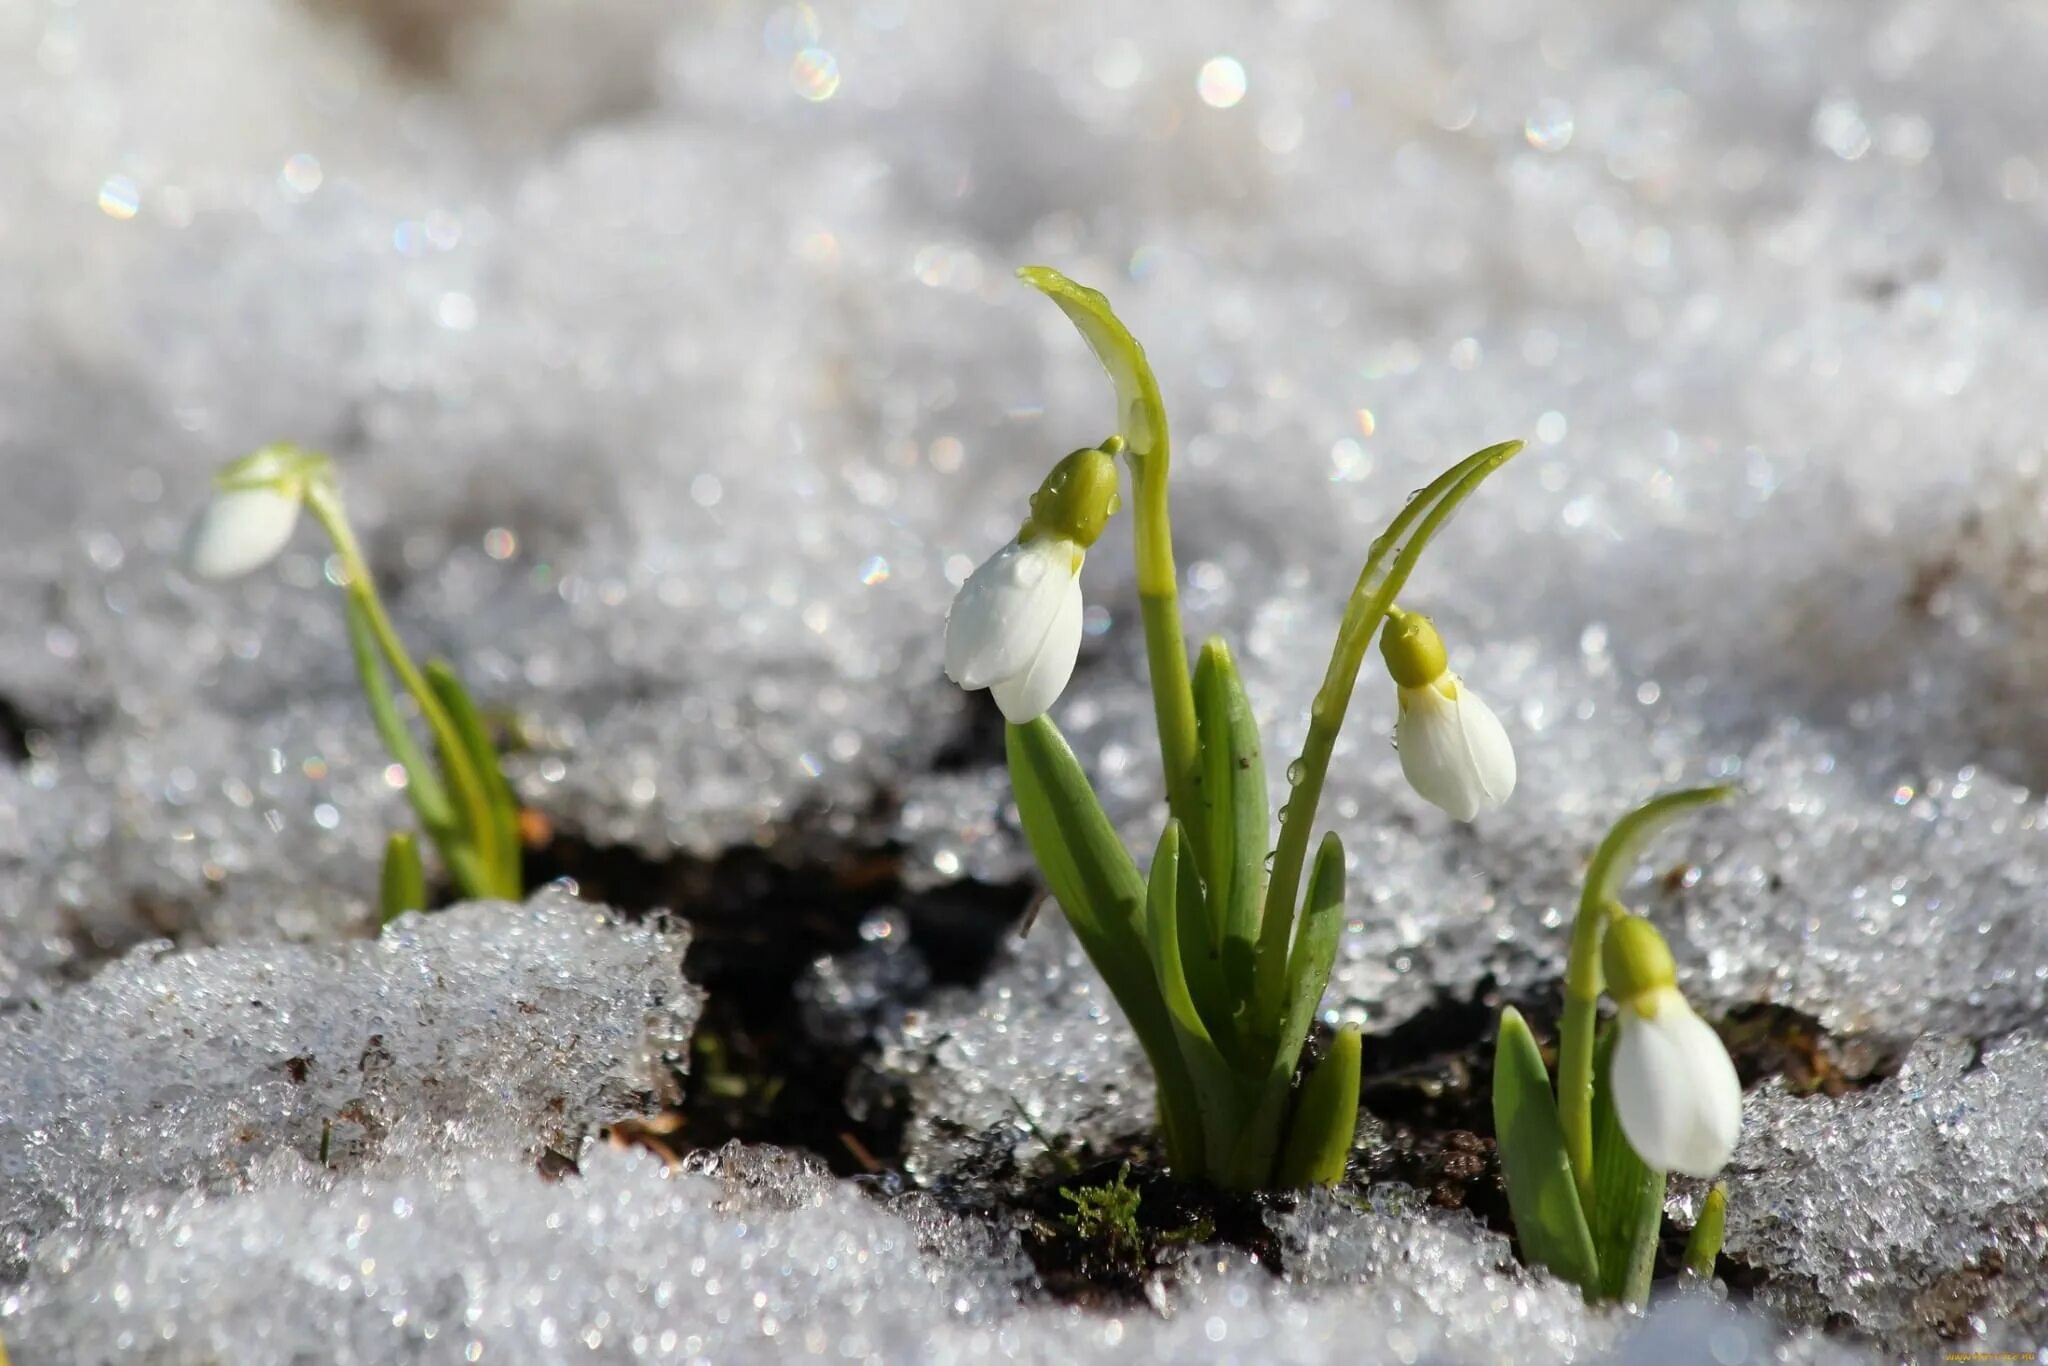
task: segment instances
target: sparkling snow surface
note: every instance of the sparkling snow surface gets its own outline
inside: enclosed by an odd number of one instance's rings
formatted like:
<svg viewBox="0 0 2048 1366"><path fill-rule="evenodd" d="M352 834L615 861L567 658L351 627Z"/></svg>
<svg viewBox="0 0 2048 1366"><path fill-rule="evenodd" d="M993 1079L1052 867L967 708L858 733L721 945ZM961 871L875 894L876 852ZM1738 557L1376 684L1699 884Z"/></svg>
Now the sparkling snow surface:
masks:
<svg viewBox="0 0 2048 1366"><path fill-rule="evenodd" d="M1842 1032L1917 1042L1900 1075L1842 1100L1753 1094L1728 1231L1771 1311L1925 1354L1947 1339L2035 1350L2045 1326L2043 785L2048 785L2048 147L2038 138L2048 19L2019 3L1267 3L958 5L926 0L670 7L617 0L0 0L0 1238L0 1327L19 1360L465 1360L777 1358L1338 1359L1802 1356L1837 1348L1692 1300L1632 1327L1586 1311L1470 1225L1309 1208L1285 1286L1225 1248L1194 1257L1165 1318L1047 1306L1007 1237L764 1160L751 1193L588 1144L595 1127L659 1085L694 1015L679 936L560 899L465 910L361 944L380 843L408 815L352 682L325 547L307 526L278 564L227 586L187 583L172 557L215 465L273 438L329 448L404 632L521 720L520 790L557 827L600 842L710 853L822 810L880 809L925 882L1026 874L989 732L938 666L951 587L1011 533L1049 462L1109 433L1109 389L1068 325L1009 272L1042 261L1105 289L1151 352L1174 424L1177 532L1190 635L1227 634L1261 715L1275 797L1364 547L1410 491L1473 448L1515 435L1531 442L1429 554L1408 592L1516 739L1521 785L1501 813L1455 828L1404 788L1390 743L1393 691L1369 659L1321 815L1355 858L1353 917L1327 1013L1389 1028L1436 999L1554 982L1582 860L1613 817L1662 786L1733 779L1748 795L1662 840L1629 897L1663 926L1703 1007L1773 1001ZM1114 1137L1146 1122L1150 1087L1116 1011L1050 914L983 982L876 1020L877 1067L910 1088L912 1163L935 1175L986 1132ZM1088 560L1089 637L1058 718L1136 845L1150 848L1162 813L1123 517ZM583 1177L543 1184L541 1146L583 1159Z"/></svg>

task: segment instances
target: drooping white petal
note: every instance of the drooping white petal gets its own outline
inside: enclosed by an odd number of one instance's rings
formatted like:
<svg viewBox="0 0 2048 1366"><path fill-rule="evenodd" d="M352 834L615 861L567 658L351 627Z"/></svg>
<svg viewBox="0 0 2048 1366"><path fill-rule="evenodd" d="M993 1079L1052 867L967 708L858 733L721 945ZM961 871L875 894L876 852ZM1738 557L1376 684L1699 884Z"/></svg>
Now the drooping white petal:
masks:
<svg viewBox="0 0 2048 1366"><path fill-rule="evenodd" d="M1516 758L1504 729L1491 709L1451 673L1433 685L1401 689L1396 739L1404 774L1415 791L1457 820L1470 822L1483 812L1499 806L1511 795L1516 781ZM1446 697L1443 686L1447 681L1456 697Z"/></svg>
<svg viewBox="0 0 2048 1366"><path fill-rule="evenodd" d="M245 574L272 560L289 541L301 511L302 499L263 485L217 492L190 528L184 545L182 560L187 573L196 578L214 580L227 579Z"/></svg>
<svg viewBox="0 0 2048 1366"><path fill-rule="evenodd" d="M974 571L958 591L947 618L944 670L953 681L970 691L1021 675L1031 667L1074 586L1079 549L1063 538L1038 536L1026 542L1012 541Z"/></svg>
<svg viewBox="0 0 2048 1366"><path fill-rule="evenodd" d="M1024 672L994 683L990 691L1009 723L1021 725L1045 713L1059 697L1074 670L1083 631L1084 605L1078 577L1070 577L1055 619L1040 645L1039 653Z"/></svg>
<svg viewBox="0 0 2048 1366"><path fill-rule="evenodd" d="M1707 1178L1717 1173L1731 1158L1739 1136L1742 1113L1741 1088L1731 1060L1714 1030L1693 1011L1674 987L1654 993L1654 1014L1645 1018L1634 1006L1623 1006L1610 1074L1615 1106L1624 1135L1643 1161L1654 1169Z"/></svg>

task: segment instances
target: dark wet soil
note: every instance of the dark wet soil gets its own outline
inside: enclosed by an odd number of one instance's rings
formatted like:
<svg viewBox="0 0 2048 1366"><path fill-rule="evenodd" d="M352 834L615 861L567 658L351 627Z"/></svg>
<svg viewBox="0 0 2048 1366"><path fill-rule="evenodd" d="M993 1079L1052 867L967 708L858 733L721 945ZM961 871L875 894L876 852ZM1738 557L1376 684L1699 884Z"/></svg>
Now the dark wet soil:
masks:
<svg viewBox="0 0 2048 1366"><path fill-rule="evenodd" d="M1005 934L1020 920L1033 894L1029 886L958 881L923 891L907 887L900 849L883 842L852 850L801 832L706 859L678 856L660 859L559 834L527 855L528 886L567 879L586 898L634 914L667 908L692 926L687 975L707 992L671 1144L681 1150L716 1148L733 1138L812 1152L844 1176L891 1171L899 1161L905 1115L897 1097L867 1094L858 1117L847 1111L847 1090L864 1054L864 1040L839 1045L813 1037L804 1027L793 991L819 957L849 952L863 944L862 929L878 912L895 912L929 968L929 989L977 982L986 973Z"/></svg>

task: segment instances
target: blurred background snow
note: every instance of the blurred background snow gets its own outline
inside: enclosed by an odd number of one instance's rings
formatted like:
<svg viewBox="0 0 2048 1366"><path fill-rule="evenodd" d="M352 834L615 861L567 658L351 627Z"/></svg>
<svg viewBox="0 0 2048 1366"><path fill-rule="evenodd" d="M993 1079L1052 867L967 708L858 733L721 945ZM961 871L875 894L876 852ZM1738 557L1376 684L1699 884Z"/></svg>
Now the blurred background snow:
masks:
<svg viewBox="0 0 2048 1366"><path fill-rule="evenodd" d="M1108 388L1060 316L1009 275L1040 261L1106 290L1152 354L1175 427L1177 523L1191 634L1227 633L1260 709L1274 779L1292 752L1363 546L1415 486L1481 444L1530 439L1427 559L1410 590L1517 738L1522 787L1498 817L1455 830L1404 789L1390 748L1393 698L1369 662L1323 813L1355 858L1356 916L1327 1012L1391 1026L1435 999L1553 980L1581 861L1614 816L1664 785L1730 778L1749 796L1671 839L1632 897L1670 933L1694 992L1714 1006L1771 1000L1850 1033L1938 1037L1837 1130L1829 1100L1763 1096L1730 1239L1787 1272L1780 1307L1884 1334L2040 1332L2048 1180L2015 1136L2042 1132L2048 921L2040 912L2048 675L2048 182L2048 12L2027 3L1284 3L660 5L609 0L0 0L0 997L22 1009L135 943L326 940L363 931L383 832L408 818L352 684L323 548L309 529L279 566L224 589L183 582L170 557L215 465L273 438L329 449L410 638L447 654L533 737L516 776L556 826L604 843L710 852L820 814L875 811L931 881L1024 872L984 724L939 674L939 624L954 583L1012 529L1048 461L1109 434ZM1089 561L1090 637L1060 718L1136 843L1150 847L1160 802L1123 525ZM1987 1256L1906 1327L1889 1304ZM1907 1179L1922 1220L1887 1222L1876 1174ZM964 1107L992 1053L968 1047L965 1079L927 1104ZM1005 1021L1014 1002L966 1000L961 1021ZM1807 1161L1809 1130L1833 1134L1837 1166ZM543 1360L523 1319L499 1350ZM1059 1084L1101 1073L1077 1051Z"/></svg>

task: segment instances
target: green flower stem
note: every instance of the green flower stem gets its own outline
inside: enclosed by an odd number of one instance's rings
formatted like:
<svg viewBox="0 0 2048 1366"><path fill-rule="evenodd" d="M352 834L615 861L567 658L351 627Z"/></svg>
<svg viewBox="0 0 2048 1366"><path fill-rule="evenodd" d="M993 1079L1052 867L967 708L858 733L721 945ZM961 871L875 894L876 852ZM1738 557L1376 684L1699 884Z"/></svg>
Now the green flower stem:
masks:
<svg viewBox="0 0 2048 1366"><path fill-rule="evenodd" d="M1168 448L1163 410L1153 415L1155 445L1141 456L1134 448L1131 455L1134 489L1134 544L1141 616L1170 811L1190 832L1190 843L1200 851L1209 849L1199 794L1200 761L1195 704L1178 596L1167 488Z"/></svg>
<svg viewBox="0 0 2048 1366"><path fill-rule="evenodd" d="M1727 1197L1726 1183L1716 1182L1709 1190L1697 1222L1688 1238L1684 1258L1685 1267L1693 1276L1706 1281L1712 1280L1724 1237Z"/></svg>
<svg viewBox="0 0 2048 1366"><path fill-rule="evenodd" d="M356 598L381 649L401 684L411 693L435 739L441 761L460 804L469 841L475 846L476 867L464 878L461 860L450 859L451 870L471 896L518 896L520 888L500 885L505 856L498 847L498 833L487 791L470 759L458 730L399 637L378 594L368 564L348 522L337 491L323 480L314 482L306 494L306 505L330 536L343 565L347 591Z"/></svg>
<svg viewBox="0 0 2048 1366"><path fill-rule="evenodd" d="M1582 906L1574 922L1564 984L1564 1008L1560 1027L1557 1092L1559 1121L1582 1206L1590 1212L1594 1197L1593 1097L1594 1075L1594 1047L1598 1028L1597 1005L1603 986L1601 954L1605 929L1612 918L1627 912L1619 903L1609 900Z"/></svg>
<svg viewBox="0 0 2048 1366"><path fill-rule="evenodd" d="M1190 666L1178 605L1177 577L1168 509L1169 433L1156 379L1142 348L1100 292L1078 284L1050 267L1020 267L1017 276L1052 300L1072 322L1104 368L1115 389L1117 429L1133 476L1136 574L1170 813L1181 821L1200 863L1210 855L1199 792L1199 748Z"/></svg>
<svg viewBox="0 0 2048 1366"><path fill-rule="evenodd" d="M1487 448L1461 462L1411 499L1369 551L1367 562L1347 604L1325 679L1312 702L1309 726L1300 757L1289 768L1290 794L1282 812L1281 830L1266 898L1256 962L1255 1020L1274 1020L1280 1008L1300 881L1331 756L1359 673L1374 634L1430 539L1479 483L1522 448L1522 441L1513 441Z"/></svg>
<svg viewBox="0 0 2048 1366"><path fill-rule="evenodd" d="M1627 814L1613 826L1593 855L1583 886L1567 964L1564 1014L1561 1027L1557 1107L1576 1186L1582 1201L1590 1203L1595 1182L1591 1105L1597 1002L1602 986L1601 953L1606 926L1616 913L1626 913L1614 898L1644 844L1678 816L1732 797L1734 788L1721 784L1661 794Z"/></svg>

